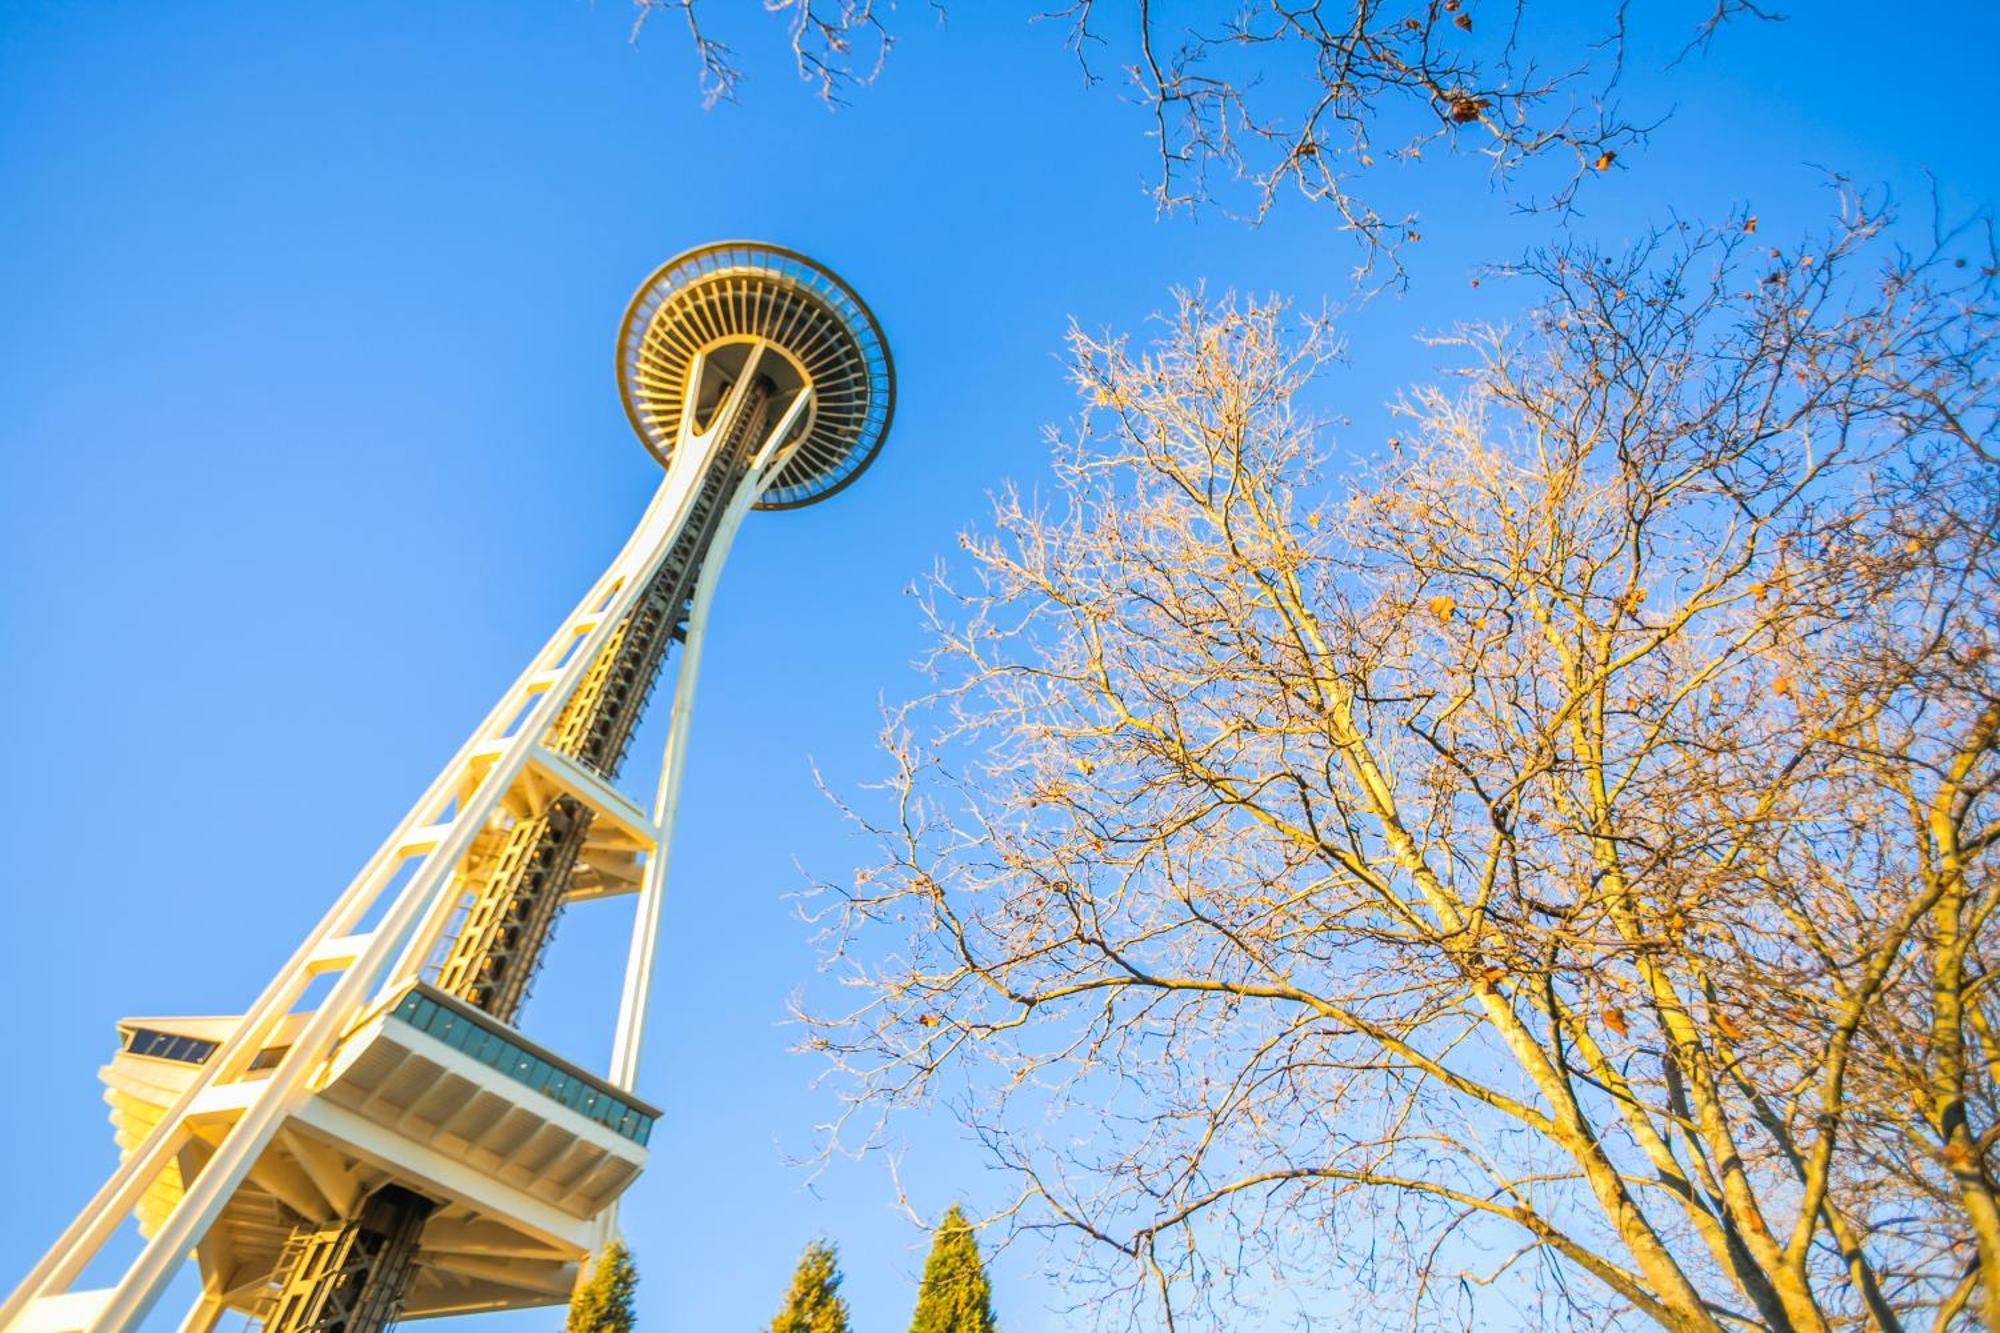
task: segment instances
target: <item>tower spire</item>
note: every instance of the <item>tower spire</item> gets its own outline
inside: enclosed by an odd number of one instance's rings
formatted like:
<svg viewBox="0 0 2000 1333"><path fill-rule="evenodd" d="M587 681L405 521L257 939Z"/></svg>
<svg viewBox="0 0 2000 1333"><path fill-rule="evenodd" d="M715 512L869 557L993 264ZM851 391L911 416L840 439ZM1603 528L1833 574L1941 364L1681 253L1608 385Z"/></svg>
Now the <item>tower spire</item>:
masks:
<svg viewBox="0 0 2000 1333"><path fill-rule="evenodd" d="M655 1111L632 1093L705 611L728 549L747 511L812 504L849 484L878 452L893 413L894 373L878 324L846 284L802 255L770 246L732 242L683 253L641 284L618 333L618 376L627 415L666 476L627 544L243 1016L127 1020L104 1078L123 1160L0 1310L4 1333L121 1333L142 1321L192 1252L202 1292L184 1327L202 1333L227 1309L252 1314L274 1333L374 1333L396 1317L559 1304L645 1159ZM587 1072L525 1038L512 1026L566 904L617 895L634 898L635 926L608 1078ZM669 748L650 814L614 786L638 718L674 644L682 643ZM114 1286L90 1292L70 1288L128 1215L147 1241ZM315 1008L301 1007L308 986L327 975L333 984Z"/></svg>

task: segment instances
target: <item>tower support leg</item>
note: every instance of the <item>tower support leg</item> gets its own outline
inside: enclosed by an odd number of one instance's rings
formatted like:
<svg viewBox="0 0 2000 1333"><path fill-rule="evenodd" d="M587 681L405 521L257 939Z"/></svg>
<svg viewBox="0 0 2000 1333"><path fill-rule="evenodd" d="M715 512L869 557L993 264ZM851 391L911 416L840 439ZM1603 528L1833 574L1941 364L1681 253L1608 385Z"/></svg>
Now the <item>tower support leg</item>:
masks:
<svg viewBox="0 0 2000 1333"><path fill-rule="evenodd" d="M742 523L790 452L771 457L772 445L784 439L790 419L752 463L752 480L731 497L716 526L708 555L693 586L662 764L652 814L659 838L646 863L637 900L615 1031L609 1077L614 1085L629 1091L635 1087L660 926L666 881L709 612L725 558ZM617 1236L617 1204L614 1200L598 1218L599 1253Z"/></svg>
<svg viewBox="0 0 2000 1333"><path fill-rule="evenodd" d="M225 1311L219 1294L204 1290L192 1304L180 1324L178 1333L211 1333Z"/></svg>

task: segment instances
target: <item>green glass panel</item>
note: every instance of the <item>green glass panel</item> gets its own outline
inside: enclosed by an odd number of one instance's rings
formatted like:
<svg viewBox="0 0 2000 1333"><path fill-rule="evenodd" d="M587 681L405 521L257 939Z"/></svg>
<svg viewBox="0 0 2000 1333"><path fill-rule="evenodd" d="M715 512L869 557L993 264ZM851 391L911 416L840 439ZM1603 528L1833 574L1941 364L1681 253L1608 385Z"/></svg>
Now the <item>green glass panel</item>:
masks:
<svg viewBox="0 0 2000 1333"><path fill-rule="evenodd" d="M414 992L398 1002L393 1015L488 1066L642 1146L648 1142L654 1121L626 1102L518 1046L505 1035ZM137 1052L149 1046L163 1050L175 1041L166 1035L134 1030L126 1048ZM214 1043L190 1043L208 1048L202 1055L212 1054Z"/></svg>

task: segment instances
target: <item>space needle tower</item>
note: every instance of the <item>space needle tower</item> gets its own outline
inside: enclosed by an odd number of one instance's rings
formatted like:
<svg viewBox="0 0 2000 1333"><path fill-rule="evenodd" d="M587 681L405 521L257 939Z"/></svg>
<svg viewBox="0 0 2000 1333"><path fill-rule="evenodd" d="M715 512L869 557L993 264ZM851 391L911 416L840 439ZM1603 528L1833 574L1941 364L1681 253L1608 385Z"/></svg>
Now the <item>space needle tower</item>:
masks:
<svg viewBox="0 0 2000 1333"><path fill-rule="evenodd" d="M102 1076L121 1162L0 1308L4 1333L118 1333L139 1327L192 1259L200 1289L180 1328L205 1333L232 1310L276 1333L374 1333L396 1319L560 1304L612 1229L615 1203L643 1169L656 1111L634 1091L672 831L705 624L724 558L748 511L810 505L852 483L881 448L894 408L894 369L877 321L848 285L806 257L773 246L729 242L689 251L659 269L638 290L619 329L616 372L629 420L666 475L624 547L242 1016L126 1019ZM514 1027L560 912L579 900L630 897L634 916L609 1070L594 1073L527 1039ZM636 722L668 658L676 658L666 754L655 798L643 807L615 785ZM134 1219L139 1243L109 1244Z"/></svg>

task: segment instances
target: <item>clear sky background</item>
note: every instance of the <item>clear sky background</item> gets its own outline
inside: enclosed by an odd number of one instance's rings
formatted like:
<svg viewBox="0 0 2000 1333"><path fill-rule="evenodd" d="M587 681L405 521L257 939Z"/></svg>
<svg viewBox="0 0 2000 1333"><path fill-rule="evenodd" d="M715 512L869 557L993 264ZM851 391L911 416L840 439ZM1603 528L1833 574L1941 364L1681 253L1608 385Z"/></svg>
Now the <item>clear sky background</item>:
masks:
<svg viewBox="0 0 2000 1333"><path fill-rule="evenodd" d="M623 1218L643 1271L642 1322L654 1330L746 1330L771 1317L806 1239L838 1241L858 1330L905 1327L926 1239L901 1216L880 1163L842 1164L813 1180L797 1166L829 1106L783 1020L787 995L813 979L814 953L786 895L866 859L814 786L812 762L842 791L876 775L877 700L916 690L917 617L903 589L983 513L990 488L1043 475L1042 427L1071 411L1058 353L1067 320L1132 329L1180 283L1346 302L1354 253L1325 217L1290 199L1258 230L1216 215L1158 220L1143 190L1152 166L1142 113L1109 85L1086 91L1056 29L1004 0L960 0L944 28L910 0L886 74L836 114L791 79L778 22L727 0L750 78L740 104L702 111L688 49L668 16L635 49L622 0L359 0L321 5L0 1L0 656L7 678L0 1139L10 1200L0 1236L0 1284L11 1285L114 1163L97 1078L121 1015L235 1012L250 999L621 542L658 476L622 417L610 368L617 318L636 283L683 247L739 235L795 246L834 266L875 307L896 352L902 399L887 447L867 477L822 507L753 518L736 547L713 620L640 1091L666 1110ZM1663 55L1707 5L1660 2L1622 92L1636 118L1673 113L1648 146L1589 184L1573 229L1613 245L1662 220L1754 208L1775 243L1824 216L1823 168L1893 187L1921 213L1928 167L1957 210L1989 201L1997 178L1989 89L2000 24L1989 5L1809 3L1785 24L1727 29L1711 52L1666 71ZM1545 232L1488 189L1477 163L1434 162L1395 181L1426 218L1408 295L1374 301L1347 321L1353 362L1322 389L1355 456L1386 435L1383 404L1438 363L1414 338L1464 317L1505 317L1523 294L1470 276ZM592 1068L606 1061L628 909L612 902L573 909L522 1026ZM943 1119L911 1126L901 1177L920 1211L1006 1192ZM1000 1311L1011 1333L1072 1327L1050 1255L1021 1246L995 1261ZM627 788L650 791L658 726L640 738ZM550 1329L556 1313L472 1321L466 1328Z"/></svg>

